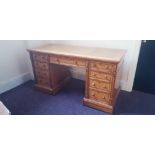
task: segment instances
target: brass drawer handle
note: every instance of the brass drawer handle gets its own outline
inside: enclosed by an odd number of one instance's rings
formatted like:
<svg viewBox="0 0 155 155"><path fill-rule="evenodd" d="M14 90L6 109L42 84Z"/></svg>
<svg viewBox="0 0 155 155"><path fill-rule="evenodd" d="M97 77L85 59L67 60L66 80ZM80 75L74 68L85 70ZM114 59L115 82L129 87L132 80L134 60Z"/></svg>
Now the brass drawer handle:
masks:
<svg viewBox="0 0 155 155"><path fill-rule="evenodd" d="M93 92L92 94L93 98L95 95Z"/></svg>
<svg viewBox="0 0 155 155"><path fill-rule="evenodd" d="M95 86L95 83L93 81L92 86Z"/></svg>
<svg viewBox="0 0 155 155"><path fill-rule="evenodd" d="M107 98L103 97L104 100Z"/></svg>
<svg viewBox="0 0 155 155"><path fill-rule="evenodd" d="M96 77L96 74L94 72L93 75L94 76Z"/></svg>

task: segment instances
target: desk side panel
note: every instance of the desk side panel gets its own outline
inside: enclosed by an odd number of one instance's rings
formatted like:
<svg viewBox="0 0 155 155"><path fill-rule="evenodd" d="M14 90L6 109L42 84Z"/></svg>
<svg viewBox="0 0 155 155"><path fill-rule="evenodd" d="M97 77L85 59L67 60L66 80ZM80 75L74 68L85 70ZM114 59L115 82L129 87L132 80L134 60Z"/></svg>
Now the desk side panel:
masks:
<svg viewBox="0 0 155 155"><path fill-rule="evenodd" d="M49 58L48 54L42 54L34 52L30 52L30 56L32 64L35 80L35 88L36 88L43 91L51 93L52 91L51 84L50 75L50 71Z"/></svg>
<svg viewBox="0 0 155 155"><path fill-rule="evenodd" d="M53 94L56 94L68 81L71 77L71 75L68 67L62 65L52 64L51 62L50 67L50 74L51 82L51 86L53 90Z"/></svg>

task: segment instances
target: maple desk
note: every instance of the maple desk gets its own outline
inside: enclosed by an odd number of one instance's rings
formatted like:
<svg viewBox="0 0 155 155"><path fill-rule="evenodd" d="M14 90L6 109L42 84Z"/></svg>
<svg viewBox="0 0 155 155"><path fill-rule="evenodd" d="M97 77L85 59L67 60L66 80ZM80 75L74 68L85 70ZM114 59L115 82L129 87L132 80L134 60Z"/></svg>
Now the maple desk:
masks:
<svg viewBox="0 0 155 155"><path fill-rule="evenodd" d="M90 106L90 107L107 112L112 113L114 106L115 101L120 89L120 78L123 59L125 54L125 50L112 49L85 47L74 46L68 45L51 44L37 48L32 49L28 49L31 59L34 73L36 82L35 87L40 90L48 93L55 94L60 90L71 77L68 66L72 66L84 68L86 69L85 96L83 100L84 105Z"/></svg>

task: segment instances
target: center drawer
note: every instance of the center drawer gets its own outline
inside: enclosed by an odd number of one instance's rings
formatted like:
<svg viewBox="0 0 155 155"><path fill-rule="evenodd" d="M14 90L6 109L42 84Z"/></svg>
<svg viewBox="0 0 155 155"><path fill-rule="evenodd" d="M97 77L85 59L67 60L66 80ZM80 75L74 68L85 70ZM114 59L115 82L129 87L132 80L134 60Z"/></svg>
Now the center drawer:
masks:
<svg viewBox="0 0 155 155"><path fill-rule="evenodd" d="M70 66L85 67L87 66L87 61L79 58L74 58L63 56L50 56L50 63L60 64Z"/></svg>
<svg viewBox="0 0 155 155"><path fill-rule="evenodd" d="M94 88L107 91L110 92L112 89L112 84L111 83L107 83L105 82L92 79L89 79L89 86L92 88Z"/></svg>
<svg viewBox="0 0 155 155"><path fill-rule="evenodd" d="M66 64L72 65L76 65L76 60L71 58L65 57L59 57L58 60L60 64L65 64L68 65Z"/></svg>

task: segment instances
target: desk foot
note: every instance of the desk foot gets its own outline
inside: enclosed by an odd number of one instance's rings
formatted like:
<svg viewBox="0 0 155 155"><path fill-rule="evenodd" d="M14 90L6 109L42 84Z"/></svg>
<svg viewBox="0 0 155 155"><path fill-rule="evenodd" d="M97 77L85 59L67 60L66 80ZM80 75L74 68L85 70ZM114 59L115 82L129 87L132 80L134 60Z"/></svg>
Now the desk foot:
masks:
<svg viewBox="0 0 155 155"><path fill-rule="evenodd" d="M53 96L53 89L52 89L48 87L45 87L37 84L33 87L37 90L45 93L52 94Z"/></svg>
<svg viewBox="0 0 155 155"><path fill-rule="evenodd" d="M107 103L100 103L96 101L89 99L85 98L84 97L83 102L84 105L98 110L112 114L113 112L113 107L110 105L105 104Z"/></svg>

